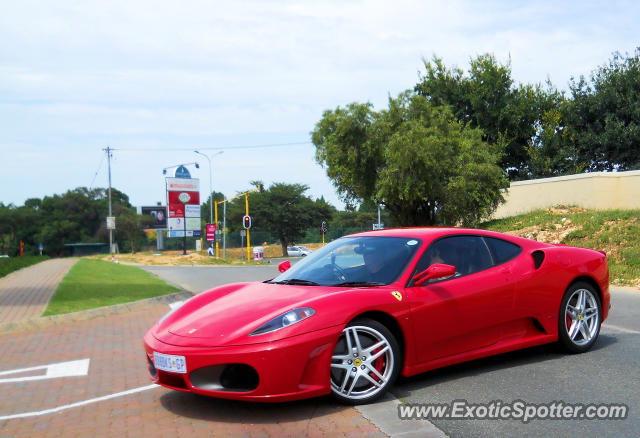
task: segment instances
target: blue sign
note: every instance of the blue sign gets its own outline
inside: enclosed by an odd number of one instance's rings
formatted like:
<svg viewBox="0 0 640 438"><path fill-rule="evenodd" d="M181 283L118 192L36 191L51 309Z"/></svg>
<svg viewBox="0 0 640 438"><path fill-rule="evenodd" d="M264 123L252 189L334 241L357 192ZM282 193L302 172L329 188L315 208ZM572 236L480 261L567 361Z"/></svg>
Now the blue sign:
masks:
<svg viewBox="0 0 640 438"><path fill-rule="evenodd" d="M183 178L190 179L191 177L190 173L186 167L182 165L176 169L175 174L175 178Z"/></svg>
<svg viewBox="0 0 640 438"><path fill-rule="evenodd" d="M42 242L41 241L38 245L38 249L41 251L42 251L44 247Z"/></svg>

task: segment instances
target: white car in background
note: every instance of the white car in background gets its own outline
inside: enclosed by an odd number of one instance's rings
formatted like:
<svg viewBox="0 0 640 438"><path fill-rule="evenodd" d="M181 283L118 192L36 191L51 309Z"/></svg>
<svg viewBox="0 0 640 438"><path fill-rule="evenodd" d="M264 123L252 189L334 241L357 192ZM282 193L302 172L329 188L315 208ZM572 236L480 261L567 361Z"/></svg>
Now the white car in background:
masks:
<svg viewBox="0 0 640 438"><path fill-rule="evenodd" d="M291 246L287 248L288 257L289 256L305 256L312 253L312 250L309 249L303 246Z"/></svg>

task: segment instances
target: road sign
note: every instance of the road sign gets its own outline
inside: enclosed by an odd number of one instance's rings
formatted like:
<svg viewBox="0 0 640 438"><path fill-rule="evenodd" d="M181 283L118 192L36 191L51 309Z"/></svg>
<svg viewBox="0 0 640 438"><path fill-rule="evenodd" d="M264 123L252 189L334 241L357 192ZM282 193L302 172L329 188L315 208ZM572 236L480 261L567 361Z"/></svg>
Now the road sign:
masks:
<svg viewBox="0 0 640 438"><path fill-rule="evenodd" d="M384 223L374 223L373 226L373 230L377 230L384 229Z"/></svg>
<svg viewBox="0 0 640 438"><path fill-rule="evenodd" d="M115 230L116 228L116 218L113 216L108 216L106 219L106 225L108 230Z"/></svg>
<svg viewBox="0 0 640 438"><path fill-rule="evenodd" d="M209 241L215 241L216 228L215 224L206 224L206 240Z"/></svg>
<svg viewBox="0 0 640 438"><path fill-rule="evenodd" d="M176 170L174 175L177 179L178 178L190 179L191 177L190 173L186 167L182 165L180 165Z"/></svg>

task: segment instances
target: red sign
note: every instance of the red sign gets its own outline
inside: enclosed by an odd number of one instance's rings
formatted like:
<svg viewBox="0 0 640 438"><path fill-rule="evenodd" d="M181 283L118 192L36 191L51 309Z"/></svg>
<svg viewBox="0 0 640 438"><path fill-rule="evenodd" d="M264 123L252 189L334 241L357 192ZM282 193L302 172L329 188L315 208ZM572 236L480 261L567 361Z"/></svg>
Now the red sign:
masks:
<svg viewBox="0 0 640 438"><path fill-rule="evenodd" d="M168 194L169 200L169 204L181 204L179 197L180 193L184 193L177 191L169 191ZM194 204L199 205L200 203L199 196L199 192L185 192L189 194L190 199L187 204Z"/></svg>
<svg viewBox="0 0 640 438"><path fill-rule="evenodd" d="M214 224L206 224L206 240L209 241L215 241L215 237L216 225Z"/></svg>
<svg viewBox="0 0 640 438"><path fill-rule="evenodd" d="M182 204L170 204L169 207L169 216L170 218L179 217L184 217L184 205Z"/></svg>

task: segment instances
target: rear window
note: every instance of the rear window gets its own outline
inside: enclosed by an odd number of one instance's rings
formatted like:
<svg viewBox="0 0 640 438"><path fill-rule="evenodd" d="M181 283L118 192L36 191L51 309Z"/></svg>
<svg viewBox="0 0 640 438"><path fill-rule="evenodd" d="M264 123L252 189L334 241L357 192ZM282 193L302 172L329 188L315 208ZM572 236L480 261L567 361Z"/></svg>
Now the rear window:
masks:
<svg viewBox="0 0 640 438"><path fill-rule="evenodd" d="M485 240L492 254L494 261L495 265L499 265L511 260L520 254L522 250L519 246L510 242L501 239L490 237L484 237Z"/></svg>

